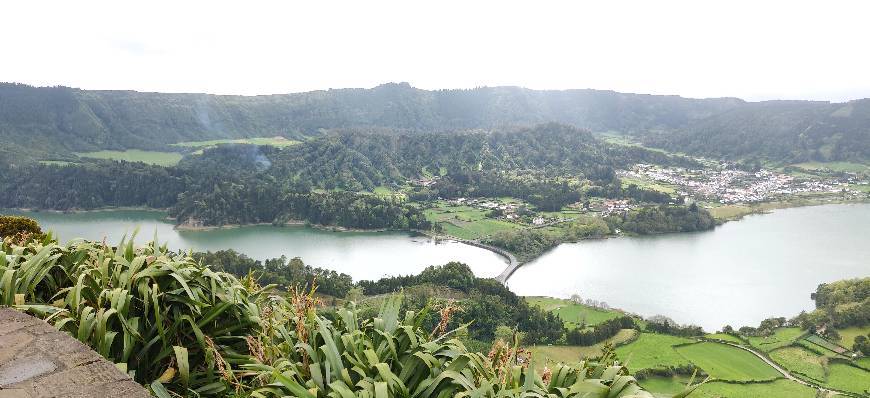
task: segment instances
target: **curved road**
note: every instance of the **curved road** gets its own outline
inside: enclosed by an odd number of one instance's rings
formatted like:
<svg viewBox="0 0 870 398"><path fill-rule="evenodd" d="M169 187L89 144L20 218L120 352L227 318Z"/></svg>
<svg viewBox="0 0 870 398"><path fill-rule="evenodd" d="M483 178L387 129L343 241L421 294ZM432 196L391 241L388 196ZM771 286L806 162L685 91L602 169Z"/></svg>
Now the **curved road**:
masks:
<svg viewBox="0 0 870 398"><path fill-rule="evenodd" d="M721 344L725 344L734 347L750 352L772 367L787 379L796 382L805 386L819 390L827 393L842 394L841 392L827 389L815 384L803 380L792 375L785 369L781 367L776 363L767 357L752 349L738 344L721 340L710 340Z"/></svg>

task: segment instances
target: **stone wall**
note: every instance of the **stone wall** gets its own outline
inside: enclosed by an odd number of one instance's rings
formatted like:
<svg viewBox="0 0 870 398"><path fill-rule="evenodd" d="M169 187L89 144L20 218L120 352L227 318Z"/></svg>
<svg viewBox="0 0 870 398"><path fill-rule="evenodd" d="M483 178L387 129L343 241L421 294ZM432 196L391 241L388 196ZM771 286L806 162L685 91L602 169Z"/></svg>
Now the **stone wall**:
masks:
<svg viewBox="0 0 870 398"><path fill-rule="evenodd" d="M107 397L142 398L150 396L144 388L132 380L114 365L80 342L43 321L9 308L0 308L0 398L75 397L86 398Z"/></svg>

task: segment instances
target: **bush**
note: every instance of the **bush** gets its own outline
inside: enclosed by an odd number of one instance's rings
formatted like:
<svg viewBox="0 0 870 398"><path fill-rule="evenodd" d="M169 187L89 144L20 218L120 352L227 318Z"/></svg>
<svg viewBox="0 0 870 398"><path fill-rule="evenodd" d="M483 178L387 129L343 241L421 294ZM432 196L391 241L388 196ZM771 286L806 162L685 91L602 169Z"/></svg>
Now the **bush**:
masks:
<svg viewBox="0 0 870 398"><path fill-rule="evenodd" d="M41 228L35 220L26 217L12 216L0 216L0 239L13 239L19 242L29 239L42 240L46 237Z"/></svg>

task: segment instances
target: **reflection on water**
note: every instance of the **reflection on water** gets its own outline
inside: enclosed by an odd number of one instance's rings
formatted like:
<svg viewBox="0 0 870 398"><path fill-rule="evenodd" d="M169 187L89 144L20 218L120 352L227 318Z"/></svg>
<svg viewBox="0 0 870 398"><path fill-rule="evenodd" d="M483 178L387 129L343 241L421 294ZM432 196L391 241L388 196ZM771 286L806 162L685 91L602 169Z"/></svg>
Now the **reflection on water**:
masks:
<svg viewBox="0 0 870 398"><path fill-rule="evenodd" d="M499 274L506 265L500 256L486 250L450 241L436 241L427 237L399 232L332 232L299 226L281 227L262 225L202 231L178 231L164 219L165 213L149 211L100 211L68 214L48 212L16 212L38 220L44 229L52 230L63 241L79 238L102 240L105 236L108 243L117 243L125 234L130 235L138 228L137 242L152 240L155 234L172 249L191 249L199 251L212 251L231 248L259 260L281 256L300 257L308 264L347 273L355 279L374 279L390 275L416 274L429 265L440 265L454 260L467 263L478 276L491 277Z"/></svg>
<svg viewBox="0 0 870 398"><path fill-rule="evenodd" d="M709 330L716 330L727 324L737 327L745 325L757 326L760 321L771 316L792 316L814 307L810 295L818 284L846 278L870 276L870 204L850 204L807 207L777 210L770 214L749 216L739 222L730 222L709 232L589 241L562 245L516 271L507 284L519 295L543 295L567 297L577 292L582 297L605 301L612 306L643 315L665 314L678 322L698 324Z"/></svg>

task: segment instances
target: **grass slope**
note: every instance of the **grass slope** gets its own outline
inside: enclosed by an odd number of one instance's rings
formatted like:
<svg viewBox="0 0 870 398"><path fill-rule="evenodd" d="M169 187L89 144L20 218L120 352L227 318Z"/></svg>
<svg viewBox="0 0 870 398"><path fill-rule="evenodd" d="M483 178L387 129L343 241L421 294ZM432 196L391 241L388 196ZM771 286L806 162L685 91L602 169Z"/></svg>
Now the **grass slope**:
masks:
<svg viewBox="0 0 870 398"><path fill-rule="evenodd" d="M583 323L589 326L598 324L610 319L617 318L623 314L615 310L606 310L574 303L569 300L546 297L527 297L526 300L529 304L537 306L546 311L548 311L560 316L563 321L577 325Z"/></svg>
<svg viewBox="0 0 870 398"><path fill-rule="evenodd" d="M864 326L862 327L851 327L842 329L838 329L838 333L840 334L841 338L839 344L847 348L851 349L854 344L854 338L860 335L867 336L870 332L870 326Z"/></svg>
<svg viewBox="0 0 870 398"><path fill-rule="evenodd" d="M711 376L719 379L736 381L765 380L770 380L780 376L778 372L750 352L723 344L712 342L702 342L700 343L677 347L674 349L682 356L703 369Z"/></svg>
<svg viewBox="0 0 870 398"><path fill-rule="evenodd" d="M173 152L147 151L135 150L117 151L111 151L107 150L101 151L76 153L79 157L88 158L117 160L121 160L133 162L140 162L163 166L175 166L181 159L183 154Z"/></svg>
<svg viewBox="0 0 870 398"><path fill-rule="evenodd" d="M745 342L739 338L729 334L723 333L711 333L713 334L708 334L703 337L707 337L705 338L731 342L737 344L745 344Z"/></svg>
<svg viewBox="0 0 870 398"><path fill-rule="evenodd" d="M826 377L823 357L801 347L783 347L770 352L769 356L777 363L791 372L797 372L823 383Z"/></svg>
<svg viewBox="0 0 870 398"><path fill-rule="evenodd" d="M747 339L752 346L762 351L767 352L790 345L799 337L804 333L800 328L777 328L773 335L764 337L748 337Z"/></svg>
<svg viewBox="0 0 870 398"><path fill-rule="evenodd" d="M688 360L684 357L677 353L673 346L679 344L688 343L694 341L686 338L660 334L646 333L642 333L637 340L629 344L617 348L616 352L618 356L623 362L627 362L627 366L632 373L642 369L666 367L684 365L688 364Z"/></svg>
<svg viewBox="0 0 870 398"><path fill-rule="evenodd" d="M222 144L242 144L265 145L278 147L282 147L294 145L300 143L299 141L292 140L281 137L254 137L256 138L232 139L224 139L200 141L192 141L173 144L174 146L196 148L210 147Z"/></svg>
<svg viewBox="0 0 870 398"><path fill-rule="evenodd" d="M859 394L870 396L870 372L858 368L847 364L838 362L829 364L829 371L826 386Z"/></svg>
<svg viewBox="0 0 870 398"><path fill-rule="evenodd" d="M529 349L535 362L535 368L541 370L546 366L551 366L556 363L575 363L585 358L600 356L605 342L613 344L618 344L634 339L638 332L632 329L622 329L615 336L601 343L590 346L532 346Z"/></svg>

